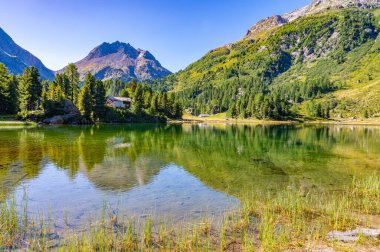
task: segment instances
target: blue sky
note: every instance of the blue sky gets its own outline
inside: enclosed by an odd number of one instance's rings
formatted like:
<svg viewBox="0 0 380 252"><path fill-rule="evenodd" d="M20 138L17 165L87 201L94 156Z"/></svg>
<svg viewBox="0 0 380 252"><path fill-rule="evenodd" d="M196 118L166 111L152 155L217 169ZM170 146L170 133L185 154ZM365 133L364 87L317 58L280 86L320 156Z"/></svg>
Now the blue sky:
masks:
<svg viewBox="0 0 380 252"><path fill-rule="evenodd" d="M1 2L0 26L21 46L28 50L41 59L46 66L54 70L60 69L68 63L77 61L85 57L90 50L103 42L113 42L117 40L124 42L128 42L135 47L148 50L167 68L172 71L177 71L184 68L201 57L209 50L240 39L252 25L263 18L277 14L281 14L306 5L312 0L91 0L9 0Z"/></svg>

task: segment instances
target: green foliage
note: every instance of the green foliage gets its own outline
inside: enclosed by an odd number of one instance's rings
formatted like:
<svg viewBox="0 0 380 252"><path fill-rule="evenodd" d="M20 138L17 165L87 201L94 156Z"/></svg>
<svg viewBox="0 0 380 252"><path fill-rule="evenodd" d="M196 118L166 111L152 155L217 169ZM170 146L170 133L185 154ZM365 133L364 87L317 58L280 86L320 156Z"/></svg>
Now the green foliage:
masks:
<svg viewBox="0 0 380 252"><path fill-rule="evenodd" d="M100 120L104 118L105 114L106 110L105 112L106 106L105 108L106 100L106 91L103 82L99 80L96 80L95 85L94 107L93 109L94 117L95 119Z"/></svg>
<svg viewBox="0 0 380 252"><path fill-rule="evenodd" d="M20 106L21 114L26 114L26 112L36 110L40 107L40 100L42 92L42 86L37 68L33 67L27 67L24 71L20 78L19 89L20 102Z"/></svg>
<svg viewBox="0 0 380 252"><path fill-rule="evenodd" d="M17 79L14 75L10 75L7 69L4 64L0 63L0 114L16 114L18 110L18 83Z"/></svg>
<svg viewBox="0 0 380 252"><path fill-rule="evenodd" d="M61 96L61 92L65 98L69 99L72 97L73 93L71 89L72 89L69 78L68 77L66 74L57 74L53 82L54 86L58 89L58 88L61 90L56 90L56 92L60 91L59 92Z"/></svg>
<svg viewBox="0 0 380 252"><path fill-rule="evenodd" d="M138 114L140 114L142 111L144 103L143 98L143 91L141 86L137 86L135 89L133 86L134 90L133 89L130 91L134 92L133 98L133 102L132 109L133 113Z"/></svg>
<svg viewBox="0 0 380 252"><path fill-rule="evenodd" d="M69 87L68 87L66 92L65 93L67 98L71 100L75 105L77 102L79 91L79 75L77 67L72 63L67 66L67 67L64 74L67 78L69 83Z"/></svg>
<svg viewBox="0 0 380 252"><path fill-rule="evenodd" d="M316 102L315 103L313 99L310 103L307 103L306 108L309 116L316 117L318 117L326 119L330 119L330 115L332 110L337 106L337 102L334 100L332 100L326 103Z"/></svg>
<svg viewBox="0 0 380 252"><path fill-rule="evenodd" d="M176 95L173 93L168 94L162 91L158 92L153 91L152 87L148 84L144 83L138 83L134 79L127 83L119 81L105 81L106 93L114 93L118 90L117 96L133 98L131 114L117 112L116 118L119 118L118 121L126 121L130 120L139 121L165 121L167 118L178 119L182 118L182 107L181 102L176 99ZM108 121L110 117L108 112L106 121ZM123 116L129 116L130 118L123 118ZM116 83L117 87L112 86Z"/></svg>
<svg viewBox="0 0 380 252"><path fill-rule="evenodd" d="M291 111L301 103L309 100L322 98L327 94L342 88L347 76L343 74L337 77L332 76L332 72L337 72L352 68L352 62L357 62L358 58L353 58L353 54L362 47L360 58L369 54L367 43L374 43L379 31L377 23L371 11L346 9L331 11L301 18L272 30L249 40L243 40L211 51L199 60L189 66L184 70L161 79L148 82L146 84L160 90L173 90L176 94L177 100L181 102L185 108L192 108L195 115L206 113L210 114L224 112L230 117L248 117L280 119L296 116ZM372 71L364 74L367 80L373 80L378 68L374 67ZM316 113L322 117L327 117L328 112Z"/></svg>
<svg viewBox="0 0 380 252"><path fill-rule="evenodd" d="M87 119L88 120L92 121L93 117L93 113L92 115L93 109L93 98L91 94L90 85L88 84L83 86L79 95L78 101L79 109L83 117Z"/></svg>

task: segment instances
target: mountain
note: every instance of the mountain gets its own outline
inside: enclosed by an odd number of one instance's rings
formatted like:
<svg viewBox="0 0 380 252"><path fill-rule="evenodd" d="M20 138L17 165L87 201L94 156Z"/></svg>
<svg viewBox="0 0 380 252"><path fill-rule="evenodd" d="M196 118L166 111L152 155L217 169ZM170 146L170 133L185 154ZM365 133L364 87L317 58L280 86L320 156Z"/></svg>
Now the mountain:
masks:
<svg viewBox="0 0 380 252"><path fill-rule="evenodd" d="M303 8L283 15L277 15L259 22L252 27L241 40L212 50L182 71L156 81L152 85L177 92L185 107L192 107L197 113L211 113L216 110L240 117L279 118L285 115L302 118L316 118L321 117L335 119L373 117L380 116L380 0L318 0Z"/></svg>
<svg viewBox="0 0 380 252"><path fill-rule="evenodd" d="M82 79L83 79L86 73L90 72L98 79L104 80L115 79L119 79L124 81L128 81L134 78L140 81L145 80L150 80L167 76L171 73L161 65L149 51L140 49L136 49L129 44L117 41L113 43L104 43L96 47L83 59L75 63ZM63 69L57 72L62 72L65 70Z"/></svg>
<svg viewBox="0 0 380 252"><path fill-rule="evenodd" d="M335 9L353 8L366 9L374 9L380 6L380 0L315 0L309 5L299 9L292 12L281 15L276 15L263 20L259 22L249 29L246 34L244 38L249 39L249 38L259 34L264 31L270 29L274 27L283 25L292 21L298 18L318 13L324 11Z"/></svg>
<svg viewBox="0 0 380 252"><path fill-rule="evenodd" d="M0 28L0 62L4 63L11 73L16 74L21 74L26 67L31 66L35 66L39 71L40 75L42 79L48 79L50 80L54 78L54 72L45 67L41 61L36 57L29 52L18 45L12 39L4 30Z"/></svg>

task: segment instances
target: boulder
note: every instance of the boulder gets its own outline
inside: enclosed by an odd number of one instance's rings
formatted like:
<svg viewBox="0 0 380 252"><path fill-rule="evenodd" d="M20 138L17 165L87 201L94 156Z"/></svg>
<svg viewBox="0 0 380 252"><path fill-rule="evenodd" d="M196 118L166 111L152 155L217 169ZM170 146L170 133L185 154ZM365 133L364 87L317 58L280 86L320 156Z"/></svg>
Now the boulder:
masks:
<svg viewBox="0 0 380 252"><path fill-rule="evenodd" d="M69 100L65 100L64 107L63 105L63 110L65 114L74 114L79 115L80 113L76 106Z"/></svg>
<svg viewBox="0 0 380 252"><path fill-rule="evenodd" d="M81 123L81 116L79 111L75 105L69 100L65 100L62 110L64 113L64 115L57 115L47 119L43 120L43 123L48 124L77 124Z"/></svg>
<svg viewBox="0 0 380 252"><path fill-rule="evenodd" d="M357 228L357 229L350 231L343 232L337 231L333 231L327 234L326 240L330 241L335 240L337 241L348 242L354 242L358 240L360 235L377 240L379 238L380 234L380 229L368 228Z"/></svg>
<svg viewBox="0 0 380 252"><path fill-rule="evenodd" d="M44 120L43 122L47 124L63 124L64 122L64 117L60 115L56 116L55 116Z"/></svg>

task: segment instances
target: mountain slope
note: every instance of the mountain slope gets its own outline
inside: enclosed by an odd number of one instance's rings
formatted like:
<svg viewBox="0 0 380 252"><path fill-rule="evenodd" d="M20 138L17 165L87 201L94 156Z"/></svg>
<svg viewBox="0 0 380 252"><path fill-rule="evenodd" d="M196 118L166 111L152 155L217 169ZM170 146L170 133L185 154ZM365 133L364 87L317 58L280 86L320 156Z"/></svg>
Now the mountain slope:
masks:
<svg viewBox="0 0 380 252"><path fill-rule="evenodd" d="M54 73L43 65L43 63L36 57L26 50L17 45L12 39L5 31L0 28L0 62L4 63L11 73L18 74L22 73L25 68L29 66L35 66L39 71L41 78L50 80L54 78Z"/></svg>
<svg viewBox="0 0 380 252"><path fill-rule="evenodd" d="M196 113L212 113L216 107L220 112L226 111L233 115L245 117L258 117L265 118L269 115L289 115L288 108L296 117L319 117L332 118L374 116L380 115L380 92L375 91L368 94L368 89L360 88L380 80L380 41L379 37L380 27L379 11L380 1L372 0L320 0L312 2L309 6L288 14L276 16L259 22L240 41L212 50L195 63L189 65L186 69L157 82L156 85L176 91L185 106L195 108ZM355 90L360 94L349 100L343 95L334 95ZM376 102L371 106L357 98L361 96ZM287 109L281 110L287 102Z"/></svg>
<svg viewBox="0 0 380 252"><path fill-rule="evenodd" d="M119 79L124 81L128 81L134 78L138 80L149 80L164 77L170 74L171 72L164 68L154 57L148 50L136 49L129 44L123 43L118 41L113 43L104 43L95 48L83 59L74 64L77 66L82 80L87 72L91 72L97 79L107 80L112 79ZM62 72L65 70L63 69L57 72Z"/></svg>
<svg viewBox="0 0 380 252"><path fill-rule="evenodd" d="M356 8L364 10L374 9L380 6L380 0L313 0L313 2L307 6L291 12L281 15L276 15L263 20L259 22L247 31L247 33L244 38L248 39L257 35L266 30L271 28L280 26L290 22L298 18L303 17L310 15L319 13L323 11L327 11L333 9Z"/></svg>

